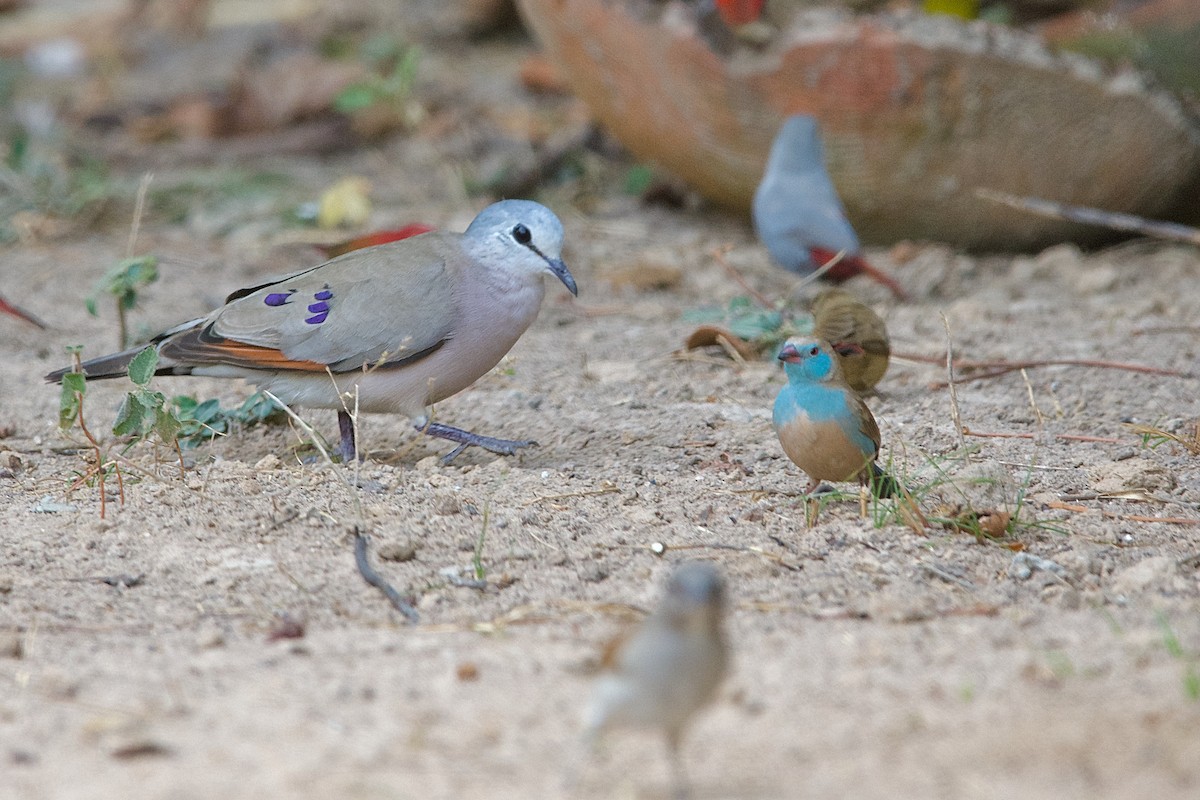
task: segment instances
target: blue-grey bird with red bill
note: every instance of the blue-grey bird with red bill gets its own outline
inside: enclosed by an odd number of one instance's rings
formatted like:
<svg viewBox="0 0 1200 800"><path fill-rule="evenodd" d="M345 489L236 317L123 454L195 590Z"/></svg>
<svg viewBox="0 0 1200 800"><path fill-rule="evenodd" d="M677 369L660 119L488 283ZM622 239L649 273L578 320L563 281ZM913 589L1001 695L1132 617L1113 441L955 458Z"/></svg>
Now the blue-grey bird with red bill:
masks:
<svg viewBox="0 0 1200 800"><path fill-rule="evenodd" d="M776 263L792 272L810 274L844 251L844 257L824 275L828 280L839 282L864 274L888 287L897 297L905 298L905 292L895 279L874 267L862 257L860 242L848 218L826 166L823 146L817 121L811 115L797 114L787 118L774 139L764 174L753 198L752 218L759 237Z"/></svg>
<svg viewBox="0 0 1200 800"><path fill-rule="evenodd" d="M550 273L577 295L577 284L561 258L564 234L560 220L550 209L528 200L505 200L486 207L463 233L430 232L387 244L354 250L320 265L234 292L211 314L174 327L151 341L159 356L157 374L244 378L295 406L338 410L341 440L338 452L346 460L357 457L351 410L408 415L421 432L458 443L445 461L472 445L505 455L535 443L484 436L430 420L428 407L467 388L495 366L536 318L544 295L543 274ZM82 366L90 379L124 376L129 363L142 347L86 361ZM60 381L66 369L47 375L49 381Z"/></svg>

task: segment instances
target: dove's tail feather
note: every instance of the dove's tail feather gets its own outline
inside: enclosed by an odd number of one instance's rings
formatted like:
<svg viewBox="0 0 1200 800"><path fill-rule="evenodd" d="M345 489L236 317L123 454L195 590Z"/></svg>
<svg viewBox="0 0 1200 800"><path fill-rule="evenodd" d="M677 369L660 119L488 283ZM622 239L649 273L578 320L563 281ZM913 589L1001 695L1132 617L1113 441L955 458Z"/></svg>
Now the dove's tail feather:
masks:
<svg viewBox="0 0 1200 800"><path fill-rule="evenodd" d="M81 366L88 379L95 380L126 376L129 364L138 353L145 349L145 345L84 361ZM48 383L60 383L65 375L73 371L73 367L68 367L51 372L44 377Z"/></svg>
<svg viewBox="0 0 1200 800"><path fill-rule="evenodd" d="M88 380L100 380L127 377L130 362L149 345L142 345L115 353L102 356L82 362L81 367ZM185 365L160 362L154 375L186 375L191 373L191 368ZM73 371L73 367L68 367L48 373L44 379L49 383L60 383L65 375Z"/></svg>
<svg viewBox="0 0 1200 800"><path fill-rule="evenodd" d="M847 254L826 273L826 279L838 283L860 275L866 275L889 289L897 299L907 299L907 293L896 279L871 264L860 255ZM810 255L817 267L823 266L837 255L835 251L815 247L810 249Z"/></svg>
<svg viewBox="0 0 1200 800"><path fill-rule="evenodd" d="M871 491L877 498L895 498L897 502L897 519L919 534L930 527L929 521L921 510L918 502L911 493L901 482L881 468L878 464L872 463L867 481Z"/></svg>
<svg viewBox="0 0 1200 800"><path fill-rule="evenodd" d="M84 361L80 366L89 380L97 380L124 377L128 374L128 366L135 357L149 346L159 346L167 339L181 333L189 331L202 323L204 319L194 319L166 330L148 342L116 353L109 354ZM187 375L192 373L192 366L161 355L161 346L160 355L155 375ZM59 383L65 375L73 371L72 366L48 373L44 379L49 383Z"/></svg>
<svg viewBox="0 0 1200 800"><path fill-rule="evenodd" d="M873 462L871 466L871 474L869 480L872 491L875 496L881 498L891 498L906 495L898 480L881 468L878 464Z"/></svg>

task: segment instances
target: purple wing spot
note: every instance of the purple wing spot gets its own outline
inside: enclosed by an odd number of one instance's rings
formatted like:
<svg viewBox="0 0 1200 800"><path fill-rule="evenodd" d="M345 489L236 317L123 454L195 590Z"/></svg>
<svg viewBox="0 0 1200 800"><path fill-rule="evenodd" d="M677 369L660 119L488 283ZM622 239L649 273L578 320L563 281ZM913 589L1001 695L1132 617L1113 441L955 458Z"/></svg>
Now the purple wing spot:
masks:
<svg viewBox="0 0 1200 800"><path fill-rule="evenodd" d="M313 316L306 318L305 323L313 325L317 325L323 323L326 319L328 315L327 311L318 313Z"/></svg>
<svg viewBox="0 0 1200 800"><path fill-rule="evenodd" d="M317 314L327 314L331 308L328 303L323 301L308 305L307 309L310 313Z"/></svg>
<svg viewBox="0 0 1200 800"><path fill-rule="evenodd" d="M333 294L328 285L325 285L324 289L314 294L314 299L321 301L326 301L332 298Z"/></svg>
<svg viewBox="0 0 1200 800"><path fill-rule="evenodd" d="M265 306L281 306L285 304L289 301L295 290L289 290L288 292L280 293L272 293L267 295L264 299Z"/></svg>

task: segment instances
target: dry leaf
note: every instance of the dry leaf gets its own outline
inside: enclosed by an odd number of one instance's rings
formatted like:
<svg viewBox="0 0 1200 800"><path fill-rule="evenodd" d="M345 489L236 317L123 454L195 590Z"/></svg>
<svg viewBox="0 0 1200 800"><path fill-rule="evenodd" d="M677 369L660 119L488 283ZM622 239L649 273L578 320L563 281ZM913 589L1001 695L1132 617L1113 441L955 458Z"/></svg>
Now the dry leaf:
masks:
<svg viewBox="0 0 1200 800"><path fill-rule="evenodd" d="M605 271L604 275L615 291L628 287L640 292L645 291L670 289L679 285L683 277L683 269L677 265L658 261L639 260L635 262L621 265Z"/></svg>
<svg viewBox="0 0 1200 800"><path fill-rule="evenodd" d="M359 227L368 221L371 211L371 203L369 197L371 185L367 179L359 176L352 176L341 180L324 192L319 202L317 223L320 228Z"/></svg>
<svg viewBox="0 0 1200 800"><path fill-rule="evenodd" d="M716 325L700 325L685 339L685 346L688 350L711 346L719 346L731 348L743 359L748 361L758 359L758 350L750 343L737 337L727 329Z"/></svg>
<svg viewBox="0 0 1200 800"><path fill-rule="evenodd" d="M538 94L563 94L568 92L569 88L556 66L543 55L537 54L528 57L520 64L519 75L521 83L528 91Z"/></svg>
<svg viewBox="0 0 1200 800"><path fill-rule="evenodd" d="M1006 535L1011 519L1011 513L1003 511L994 511L990 512L981 512L978 516L978 523L980 528L984 534L992 538L1000 538Z"/></svg>
<svg viewBox="0 0 1200 800"><path fill-rule="evenodd" d="M281 58L255 70L243 72L230 90L231 120L230 131L240 133L276 130L297 122L331 112L336 97L350 85L365 78L365 67L357 63L324 59L311 53L300 53Z"/></svg>

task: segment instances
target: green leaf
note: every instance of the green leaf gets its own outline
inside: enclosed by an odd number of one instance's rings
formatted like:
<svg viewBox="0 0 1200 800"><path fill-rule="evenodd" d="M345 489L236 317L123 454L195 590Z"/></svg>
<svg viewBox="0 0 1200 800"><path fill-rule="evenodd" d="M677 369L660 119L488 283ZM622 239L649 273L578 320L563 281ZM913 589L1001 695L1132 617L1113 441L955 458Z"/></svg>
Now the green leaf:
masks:
<svg viewBox="0 0 1200 800"><path fill-rule="evenodd" d="M751 341L760 339L778 330L782 324L782 316L776 312L760 312L758 313L748 313L731 320L729 325L731 332L743 339Z"/></svg>
<svg viewBox="0 0 1200 800"><path fill-rule="evenodd" d="M86 391L86 376L81 372L72 372L64 375L62 383L65 390L69 390L83 395Z"/></svg>
<svg viewBox="0 0 1200 800"><path fill-rule="evenodd" d="M212 398L194 407L191 413L191 417L197 421L203 423L211 423L216 420L221 416L221 411L219 399Z"/></svg>
<svg viewBox="0 0 1200 800"><path fill-rule="evenodd" d="M624 193L635 196L643 194L653 182L654 174L651 168L645 165L635 165L629 169L625 177Z"/></svg>
<svg viewBox="0 0 1200 800"><path fill-rule="evenodd" d="M155 347L149 346L144 349L133 358L128 367L128 376L133 383L143 387L147 386L154 375L158 360L158 354Z"/></svg>
<svg viewBox="0 0 1200 800"><path fill-rule="evenodd" d="M190 416L200 403L195 397L184 395L179 395L172 398L172 403L181 417L185 417Z"/></svg>
<svg viewBox="0 0 1200 800"><path fill-rule="evenodd" d="M172 443L176 441L179 433L182 428L182 423L172 412L164 408L160 407L155 411L155 419L154 428L156 433L164 443Z"/></svg>
<svg viewBox="0 0 1200 800"><path fill-rule="evenodd" d="M333 105L335 110L344 114L351 114L369 107L377 100L377 93L373 86L366 84L355 84L346 88L335 97Z"/></svg>
<svg viewBox="0 0 1200 800"><path fill-rule="evenodd" d="M153 420L153 409L149 408L142 394L138 392L131 392L126 395L119 408L112 429L113 435L139 437L144 435Z"/></svg>
<svg viewBox="0 0 1200 800"><path fill-rule="evenodd" d="M102 278L92 296L86 299L87 309L92 315L96 315L96 300L99 295L106 294L113 296L123 310L129 310L135 307L138 299L137 290L153 282L158 279L157 261L154 256L142 256L122 260Z"/></svg>
<svg viewBox="0 0 1200 800"><path fill-rule="evenodd" d="M83 373L67 373L63 378L60 399L59 424L61 430L66 430L73 426L79 414L83 396L86 390L86 380Z"/></svg>

